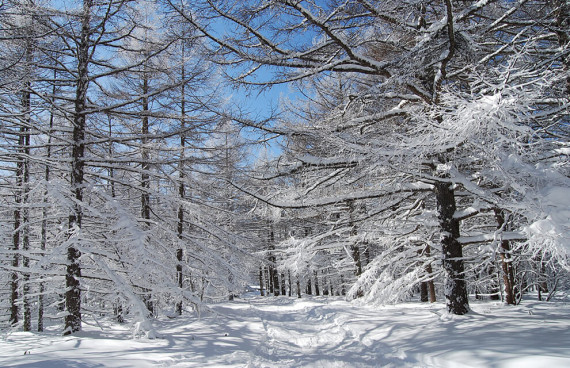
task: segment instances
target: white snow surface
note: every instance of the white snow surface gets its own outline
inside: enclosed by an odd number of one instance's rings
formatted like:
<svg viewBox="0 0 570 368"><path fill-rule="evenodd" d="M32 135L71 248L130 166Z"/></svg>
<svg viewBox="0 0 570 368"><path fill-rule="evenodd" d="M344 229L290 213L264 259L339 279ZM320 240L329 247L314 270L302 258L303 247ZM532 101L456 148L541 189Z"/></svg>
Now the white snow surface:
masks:
<svg viewBox="0 0 570 368"><path fill-rule="evenodd" d="M213 305L213 313L204 314L200 317L188 314L175 319L157 320L156 326L162 337L153 340L129 338L132 334L127 327L99 321L99 325L84 325L84 331L72 336L60 336L56 330L43 333L15 332L4 334L0 340L0 366L56 368L77 367L495 367L549 367L570 367L570 301L540 302L527 300L518 306L506 306L498 302L476 302L471 305L472 311L463 317L444 314L445 306L440 303L431 304L414 302L382 307L361 306L337 298L317 297L299 299L284 297L254 297Z"/></svg>

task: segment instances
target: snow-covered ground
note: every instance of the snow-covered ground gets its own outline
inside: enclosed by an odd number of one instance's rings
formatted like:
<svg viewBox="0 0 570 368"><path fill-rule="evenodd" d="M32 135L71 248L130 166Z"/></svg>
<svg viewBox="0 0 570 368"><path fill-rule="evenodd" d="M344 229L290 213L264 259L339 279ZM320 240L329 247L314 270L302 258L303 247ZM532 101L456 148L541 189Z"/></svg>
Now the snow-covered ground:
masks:
<svg viewBox="0 0 570 368"><path fill-rule="evenodd" d="M55 331L42 334L18 332L3 335L0 341L0 367L37 367L48 368L85 367L360 367L562 367L570 367L570 302L564 301L547 303L526 300L521 306L510 307L494 302L471 303L473 312L463 317L446 315L442 304L409 303L385 307L360 306L337 299L322 297L296 299L283 297L271 298L255 297L214 305L214 313L157 321L156 326L162 336L156 340L133 339L128 326L111 325L107 322L84 326L84 331L76 335L62 337Z"/></svg>

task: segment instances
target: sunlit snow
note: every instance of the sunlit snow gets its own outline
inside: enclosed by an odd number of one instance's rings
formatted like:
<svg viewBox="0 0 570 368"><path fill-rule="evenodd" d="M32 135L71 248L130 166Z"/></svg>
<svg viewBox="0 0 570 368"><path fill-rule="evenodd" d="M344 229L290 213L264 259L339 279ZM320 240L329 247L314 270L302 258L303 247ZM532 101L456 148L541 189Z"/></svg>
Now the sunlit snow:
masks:
<svg viewBox="0 0 570 368"><path fill-rule="evenodd" d="M498 302L471 302L472 312L464 316L447 315L443 305L412 302L386 307L359 306L337 298L317 297L299 299L283 297L262 298L257 296L214 305L212 313L198 317L189 313L178 319L162 319L156 322L161 337L154 339L131 339L130 327L111 324L106 320L86 321L84 331L72 336L61 337L57 329L43 334L19 332L3 335L0 341L0 366L56 368L75 367L498 367L570 367L570 299L560 299L554 302L538 302L528 299L518 306L506 306Z"/></svg>

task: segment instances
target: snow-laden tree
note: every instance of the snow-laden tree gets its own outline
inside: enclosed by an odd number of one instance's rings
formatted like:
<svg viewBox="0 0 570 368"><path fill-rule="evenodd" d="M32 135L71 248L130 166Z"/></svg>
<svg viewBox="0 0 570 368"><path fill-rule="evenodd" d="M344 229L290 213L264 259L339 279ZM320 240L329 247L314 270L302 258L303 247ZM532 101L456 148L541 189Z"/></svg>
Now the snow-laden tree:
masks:
<svg viewBox="0 0 570 368"><path fill-rule="evenodd" d="M220 119L212 111L217 100L216 69L202 57L202 42L189 27L164 11L157 2L104 1L96 2L86 0L80 3L45 2L38 6L38 29L46 30L34 36L38 57L35 66L37 76L30 91L33 100L38 106L31 137L30 203L36 203L37 207L19 206L30 210L31 253L6 249L2 265L3 279L16 275L13 284L18 292L26 285L32 287L31 294L38 294L38 329L43 329L44 319L65 319L64 333L76 332L89 317L115 313L117 320L132 322L137 333L153 334L151 314L174 309L180 314L186 306L192 307L239 289L247 270L239 266L247 254L244 250L245 239L226 226L232 213L220 203L225 192L214 193L213 178L220 175L213 168L219 147L205 142L217 130ZM14 191L18 187L14 174L18 160L29 156L11 145L20 135L19 100L9 100L10 89L22 79L12 78L13 83L6 79L1 91L2 125L2 201L9 204L10 211L16 210ZM15 64L3 59L3 73L17 75ZM30 256L30 267L13 266L12 260ZM11 40L4 36L1 47L16 49ZM20 295L16 295L14 306L23 306ZM33 275L33 281L22 283L24 275ZM14 229L14 216L7 223ZM23 314L20 308L15 314L20 318ZM180 27L166 27L177 22Z"/></svg>
<svg viewBox="0 0 570 368"><path fill-rule="evenodd" d="M472 175L474 160L484 167L494 168L493 154L479 140L508 134L507 144L493 140L488 143L508 157L526 144L534 152L547 151L550 142L539 134L542 124L549 120L552 127L563 129L567 102L558 86L565 80L564 71L567 50L561 18L565 19L563 3L494 1L442 2L393 1L373 2L355 0L342 2L276 1L219 2L197 1L191 11L172 5L216 45L220 62L231 67L229 74L239 83L254 84L293 82L313 78L329 78L330 73L343 73L350 82L346 93L327 113L307 115L305 111L290 119L305 121L275 130L302 148L292 147L280 161L279 175L312 175L302 188L289 185L281 195L260 198L282 208L304 208L334 206L347 201L366 203L366 228L375 229L379 241L386 240L381 230L384 216L393 210L405 212L407 207L421 200L426 192L433 193L430 210L436 210L437 223L420 241L436 241L433 245L441 256L444 280L443 290L450 313L465 314L468 307L464 246L471 242L461 235L461 223L474 212L463 212L463 204L482 210L493 206L508 212L517 195L516 187L531 171L523 171L511 181L509 171L486 172L495 187L485 187L479 177ZM499 92L479 86L477 80L499 86L502 80L507 89L521 92L514 99L528 97L526 86L537 90L539 100L532 104L532 111L523 112L516 106L501 106L499 116L490 111L481 115L489 119L479 122L490 130L472 135L462 135L463 115L474 111L487 111ZM499 225L504 241L528 238ZM503 120L503 114L509 115L513 135L504 133L495 122ZM226 28L215 27L212 19L230 23ZM411 275L408 284L430 279ZM547 79L554 83L543 89L538 81ZM412 238L402 230L398 241ZM520 69L530 75L520 78L515 75ZM537 138L536 143L520 142L528 137ZM462 102L448 103L452 94ZM513 224L515 231L526 224ZM535 182L535 190L545 189Z"/></svg>

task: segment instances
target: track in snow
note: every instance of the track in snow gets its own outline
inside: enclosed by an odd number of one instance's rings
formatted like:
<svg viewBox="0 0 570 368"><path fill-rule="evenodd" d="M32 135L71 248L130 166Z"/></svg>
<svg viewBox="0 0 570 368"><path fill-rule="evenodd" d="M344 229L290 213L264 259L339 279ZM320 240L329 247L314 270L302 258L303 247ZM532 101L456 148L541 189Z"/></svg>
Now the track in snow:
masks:
<svg viewBox="0 0 570 368"><path fill-rule="evenodd" d="M387 307L358 306L338 299L322 297L296 299L284 297L270 298L257 297L218 304L212 307L214 313L158 321L156 327L163 337L155 340L131 340L128 328L107 323L85 326L85 331L73 336L61 337L57 331L40 334L15 332L0 339L0 366L49 368L80 367L278 367L489 367L495 368L510 367L570 367L570 309L567 302L546 303L527 301L521 306L509 307L496 303L472 303L473 312L465 316L446 316L443 304L408 303Z"/></svg>

